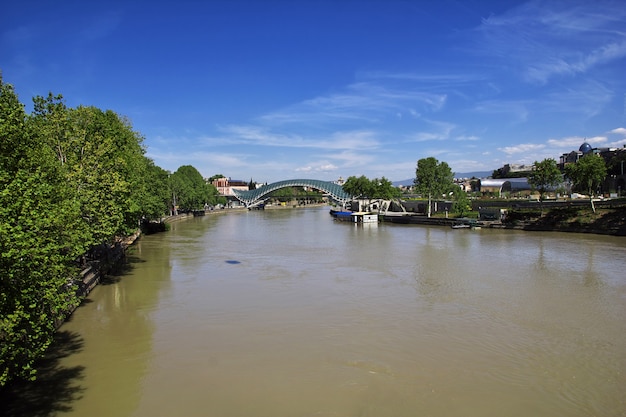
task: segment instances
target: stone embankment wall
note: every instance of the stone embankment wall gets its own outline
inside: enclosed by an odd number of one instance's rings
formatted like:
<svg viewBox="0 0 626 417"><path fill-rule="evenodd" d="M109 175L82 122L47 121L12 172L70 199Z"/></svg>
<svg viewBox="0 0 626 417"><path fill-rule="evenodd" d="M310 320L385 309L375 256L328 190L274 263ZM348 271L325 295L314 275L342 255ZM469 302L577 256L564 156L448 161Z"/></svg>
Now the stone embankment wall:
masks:
<svg viewBox="0 0 626 417"><path fill-rule="evenodd" d="M86 266L82 270L77 280L78 287L76 293L79 302L68 312L68 317L77 308L81 300L87 296L92 291L95 286L99 284L104 276L109 273L121 264L124 261L126 249L135 242L139 237L142 232L138 231L132 235L120 240L110 247L106 247L99 251L96 258L86 262Z"/></svg>

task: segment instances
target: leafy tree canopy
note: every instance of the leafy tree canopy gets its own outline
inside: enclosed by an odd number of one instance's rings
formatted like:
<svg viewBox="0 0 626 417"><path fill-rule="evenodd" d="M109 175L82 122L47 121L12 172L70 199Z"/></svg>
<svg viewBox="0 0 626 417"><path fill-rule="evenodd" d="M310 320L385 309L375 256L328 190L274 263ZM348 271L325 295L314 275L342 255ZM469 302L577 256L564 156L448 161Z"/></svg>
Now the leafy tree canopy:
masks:
<svg viewBox="0 0 626 417"><path fill-rule="evenodd" d="M453 189L454 183L454 177L451 169L446 162L439 162L435 157L430 157L417 160L416 177L414 181L416 192L428 198L428 215L430 218L431 212L431 202L434 197L438 197L447 192Z"/></svg>
<svg viewBox="0 0 626 417"><path fill-rule="evenodd" d="M626 150L622 150L616 153L607 164L607 172L609 175L613 175L617 176L622 175L626 172Z"/></svg>
<svg viewBox="0 0 626 417"><path fill-rule="evenodd" d="M603 158L594 154L590 154L579 159L576 163L565 166L565 175L572 180L575 189L581 190L589 195L592 209L595 213L595 207L593 203L593 198L596 194L599 187L605 178L607 173L607 168Z"/></svg>
<svg viewBox="0 0 626 417"><path fill-rule="evenodd" d="M196 168L190 165L185 165L180 167L170 178L170 187L177 205L183 210L199 210L204 208L205 204L215 204L219 201L223 200L219 195L218 190L211 184L207 182Z"/></svg>
<svg viewBox="0 0 626 417"><path fill-rule="evenodd" d="M551 158L547 158L540 162L535 161L534 165L535 169L528 174L528 183L534 188L540 192L540 201L543 201L545 193L562 182L562 175L555 160Z"/></svg>
<svg viewBox="0 0 626 417"><path fill-rule="evenodd" d="M396 187L394 187L390 181L384 177L379 179L375 178L371 180L362 175L361 177L351 176L347 178L343 186L344 191L356 198L384 199L388 200L399 197L401 195L401 191Z"/></svg>
<svg viewBox="0 0 626 417"><path fill-rule="evenodd" d="M72 262L82 247L80 243L83 236L74 232L78 212L77 207L68 196L68 190L63 173L54 162L54 157L39 136L34 134L12 86L4 83L0 77L0 319L0 387L15 377L31 379L35 377L34 363L51 343L55 322L72 305L73 284L69 278L77 273Z"/></svg>
<svg viewBox="0 0 626 417"><path fill-rule="evenodd" d="M216 179L223 178L227 178L224 175L220 174L216 174L212 176L208 179L209 184L210 183L211 183Z"/></svg>
<svg viewBox="0 0 626 417"><path fill-rule="evenodd" d="M55 326L77 301L73 280L79 277L77 259L97 245L113 243L119 238L135 231L142 216L157 217L164 213L169 194L166 173L144 155L143 137L132 129L130 122L112 111L86 106L68 108L60 94L34 98L33 113L27 116L12 86L4 83L0 76L0 387L13 378L35 378L34 361L41 356L51 341Z"/></svg>
<svg viewBox="0 0 626 417"><path fill-rule="evenodd" d="M467 195L467 192L458 187L458 189L454 190L453 195L454 200L452 206L452 211L456 213L460 217L464 217L467 213L471 211L471 203Z"/></svg>

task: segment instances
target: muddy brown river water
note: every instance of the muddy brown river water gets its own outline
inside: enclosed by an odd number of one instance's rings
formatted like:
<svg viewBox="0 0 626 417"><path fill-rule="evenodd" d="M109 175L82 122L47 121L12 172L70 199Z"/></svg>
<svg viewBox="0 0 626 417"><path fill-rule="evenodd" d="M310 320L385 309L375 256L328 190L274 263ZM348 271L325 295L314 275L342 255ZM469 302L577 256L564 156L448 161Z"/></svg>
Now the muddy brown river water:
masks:
<svg viewBox="0 0 626 417"><path fill-rule="evenodd" d="M93 291L88 300L61 329L81 337L82 348L63 359L60 366L81 368L80 397L58 416L147 417L260 417L523 416L626 416L626 238L576 234L463 229L383 224L357 226L333 221L326 208L238 212L200 217L172 224L171 232L142 237L129 253L129 271Z"/></svg>

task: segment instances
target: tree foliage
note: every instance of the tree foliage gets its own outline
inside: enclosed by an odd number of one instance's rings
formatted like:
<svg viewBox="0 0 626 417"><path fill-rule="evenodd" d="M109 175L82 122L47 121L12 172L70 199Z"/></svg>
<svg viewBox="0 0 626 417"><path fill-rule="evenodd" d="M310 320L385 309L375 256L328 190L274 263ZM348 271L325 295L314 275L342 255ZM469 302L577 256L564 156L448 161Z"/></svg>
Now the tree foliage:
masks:
<svg viewBox="0 0 626 417"><path fill-rule="evenodd" d="M626 150L622 148L622 150L614 155L607 164L607 174L617 176L624 175L624 172L626 172Z"/></svg>
<svg viewBox="0 0 626 417"><path fill-rule="evenodd" d="M417 160L416 177L414 182L417 193L428 198L428 217L431 217L431 203L434 197L438 197L447 192L453 189L454 183L454 177L449 165L445 162L439 162L435 157L430 157Z"/></svg>
<svg viewBox="0 0 626 417"><path fill-rule="evenodd" d="M4 83L0 75L0 387L13 378L35 378L33 364L50 344L56 323L77 303L74 287L75 280L79 275L77 259L96 246L110 244L137 229L141 218L157 218L164 214L169 196L167 173L145 157L141 135L134 131L129 121L110 110L104 111L94 107L68 108L60 95L34 98L33 113L27 116L12 86Z"/></svg>
<svg viewBox="0 0 626 417"><path fill-rule="evenodd" d="M68 295L72 290L70 277L75 272L72 261L81 249L80 236L75 236L71 230L78 212L77 207L68 197L68 189L62 172L53 161L53 156L44 142L29 129L23 106L17 99L12 86L3 83L0 77L0 146L1 150L0 177L0 386L15 377L31 379L35 376L34 361L41 356L50 343L55 326L55 320L66 310L73 301Z"/></svg>
<svg viewBox="0 0 626 417"><path fill-rule="evenodd" d="M371 180L363 175L359 177L353 176L348 177L343 186L342 186L345 192L356 198L360 198L381 199L388 200L399 197L401 195L401 191L397 188L387 179L383 176L381 179L375 178Z"/></svg>
<svg viewBox="0 0 626 417"><path fill-rule="evenodd" d="M209 176L208 182L211 183L215 180L221 178L226 178L224 175L220 174L216 174L210 177Z"/></svg>
<svg viewBox="0 0 626 417"><path fill-rule="evenodd" d="M452 206L452 211L459 217L463 217L470 212L472 208L471 203L466 192L459 187L453 191L453 198L454 198Z"/></svg>
<svg viewBox="0 0 626 417"><path fill-rule="evenodd" d="M370 180L363 175L359 177L353 176L348 177L342 187L344 191L353 197L357 198L362 197L369 197L372 193L372 185Z"/></svg>
<svg viewBox="0 0 626 417"><path fill-rule="evenodd" d="M571 164L565 166L565 175L572 180L575 189L580 190L588 194L590 199L590 203L593 211L595 214L595 207L593 200L600 186L606 177L607 169L604 159L598 155L592 154L584 156L575 163Z"/></svg>
<svg viewBox="0 0 626 417"><path fill-rule="evenodd" d="M185 165L178 168L179 169L170 176L170 185L176 204L182 211L199 210L203 209L205 205L209 204L214 205L219 201L219 194L216 188L211 184L205 180L197 169L190 165Z"/></svg>
<svg viewBox="0 0 626 417"><path fill-rule="evenodd" d="M543 202L545 193L562 182L562 175L555 160L551 158L547 158L540 162L535 161L534 164L535 169L528 174L528 181L530 185L540 193L540 205ZM543 212L543 206L541 208Z"/></svg>

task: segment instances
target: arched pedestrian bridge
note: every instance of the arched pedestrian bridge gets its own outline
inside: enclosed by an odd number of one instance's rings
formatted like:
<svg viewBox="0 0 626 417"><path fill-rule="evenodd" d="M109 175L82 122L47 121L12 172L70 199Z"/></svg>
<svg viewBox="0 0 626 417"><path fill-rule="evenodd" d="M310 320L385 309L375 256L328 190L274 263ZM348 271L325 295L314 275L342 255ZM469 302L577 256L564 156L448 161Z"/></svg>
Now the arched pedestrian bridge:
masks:
<svg viewBox="0 0 626 417"><path fill-rule="evenodd" d="M307 187L319 190L323 192L328 196L339 203L343 206L351 197L343 189L340 185L332 182L309 179L294 179L281 181L266 185L258 189L246 191L233 189L234 195L248 208L256 206L268 199L270 194L278 189L290 187Z"/></svg>

